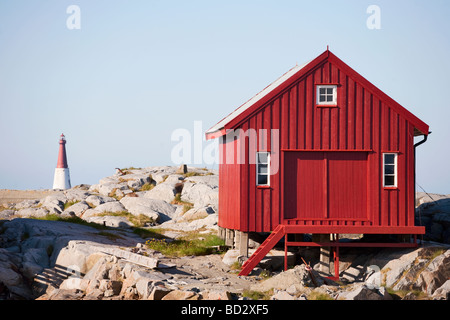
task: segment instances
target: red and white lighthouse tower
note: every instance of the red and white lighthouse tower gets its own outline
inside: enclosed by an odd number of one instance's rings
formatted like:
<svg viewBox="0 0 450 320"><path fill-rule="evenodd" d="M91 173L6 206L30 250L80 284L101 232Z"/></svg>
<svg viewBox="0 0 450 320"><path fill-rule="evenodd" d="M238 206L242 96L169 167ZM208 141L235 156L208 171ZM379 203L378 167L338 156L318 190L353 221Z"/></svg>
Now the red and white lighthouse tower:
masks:
<svg viewBox="0 0 450 320"><path fill-rule="evenodd" d="M67 162L66 150L65 148L66 140L64 134L62 134L59 143L59 150L57 166L55 170L53 186L53 189L70 189L71 187L69 170Z"/></svg>

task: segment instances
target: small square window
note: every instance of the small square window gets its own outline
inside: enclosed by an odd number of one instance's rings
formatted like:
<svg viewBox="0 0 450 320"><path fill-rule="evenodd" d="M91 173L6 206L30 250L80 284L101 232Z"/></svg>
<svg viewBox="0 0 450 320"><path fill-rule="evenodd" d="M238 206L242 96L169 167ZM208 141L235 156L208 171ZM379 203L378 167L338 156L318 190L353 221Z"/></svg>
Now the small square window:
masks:
<svg viewBox="0 0 450 320"><path fill-rule="evenodd" d="M260 164L258 167L258 174L262 175L263 174L267 174L268 172L268 165L266 164Z"/></svg>
<svg viewBox="0 0 450 320"><path fill-rule="evenodd" d="M395 166L393 165L389 165L385 164L385 174L395 174Z"/></svg>
<svg viewBox="0 0 450 320"><path fill-rule="evenodd" d="M324 106L329 105L337 105L337 86L335 85L317 85L317 96L316 100L318 105Z"/></svg>
<svg viewBox="0 0 450 320"><path fill-rule="evenodd" d="M385 165L394 165L395 163L395 159L396 155L394 154L385 154L385 156L384 161Z"/></svg>
<svg viewBox="0 0 450 320"><path fill-rule="evenodd" d="M268 164L268 160L269 154L266 152L259 152L258 154L257 152L258 158L258 164Z"/></svg>
<svg viewBox="0 0 450 320"><path fill-rule="evenodd" d="M257 181L259 186L264 185L268 185L268 176L266 175L258 175L258 181Z"/></svg>
<svg viewBox="0 0 450 320"><path fill-rule="evenodd" d="M393 176L387 176L386 174L384 182L385 187L395 187L395 177Z"/></svg>

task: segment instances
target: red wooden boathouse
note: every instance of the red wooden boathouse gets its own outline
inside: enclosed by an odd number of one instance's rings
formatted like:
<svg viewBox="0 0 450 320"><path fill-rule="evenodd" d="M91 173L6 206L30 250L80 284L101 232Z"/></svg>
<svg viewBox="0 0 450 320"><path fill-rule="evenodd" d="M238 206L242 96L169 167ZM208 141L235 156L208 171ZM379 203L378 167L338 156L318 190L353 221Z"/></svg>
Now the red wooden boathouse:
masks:
<svg viewBox="0 0 450 320"><path fill-rule="evenodd" d="M220 138L219 193L219 227L247 232L272 232L268 238L244 265L241 274L248 274L253 268L282 237L288 234L337 234L348 233L371 234L425 234L425 228L414 225L415 173L415 147L425 141L429 133L429 126L419 119L368 81L328 50L303 66L296 66L206 132L207 139ZM336 248L346 245L337 241L328 243L288 242L286 237L285 245L329 246ZM415 144L415 136L424 136L423 140ZM390 244L408 246L413 244Z"/></svg>

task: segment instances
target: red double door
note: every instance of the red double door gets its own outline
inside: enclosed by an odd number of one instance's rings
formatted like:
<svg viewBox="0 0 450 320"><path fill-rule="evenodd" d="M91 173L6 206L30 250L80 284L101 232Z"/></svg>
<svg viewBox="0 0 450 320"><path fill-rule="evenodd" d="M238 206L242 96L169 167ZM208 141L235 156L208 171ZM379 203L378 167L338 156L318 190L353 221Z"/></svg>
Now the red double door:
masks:
<svg viewBox="0 0 450 320"><path fill-rule="evenodd" d="M367 152L328 152L307 151L303 152L287 151L284 155L284 219L327 220L365 220L367 216Z"/></svg>

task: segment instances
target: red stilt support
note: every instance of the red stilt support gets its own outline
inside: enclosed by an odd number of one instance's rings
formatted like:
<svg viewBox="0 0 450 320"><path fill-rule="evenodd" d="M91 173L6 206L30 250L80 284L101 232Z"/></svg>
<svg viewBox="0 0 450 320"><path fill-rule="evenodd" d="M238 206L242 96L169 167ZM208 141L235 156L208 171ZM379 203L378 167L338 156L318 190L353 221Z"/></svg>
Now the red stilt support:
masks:
<svg viewBox="0 0 450 320"><path fill-rule="evenodd" d="M335 276L333 280L335 281L339 280L339 246L335 246L337 247L334 247L334 266ZM335 242L338 243L339 241L339 234L336 234L335 237Z"/></svg>
<svg viewBox="0 0 450 320"><path fill-rule="evenodd" d="M287 242L288 244L288 236L286 233L285 237L284 252L284 271L287 271L288 267L287 253L288 247Z"/></svg>

